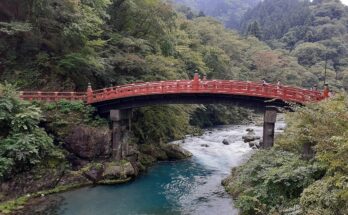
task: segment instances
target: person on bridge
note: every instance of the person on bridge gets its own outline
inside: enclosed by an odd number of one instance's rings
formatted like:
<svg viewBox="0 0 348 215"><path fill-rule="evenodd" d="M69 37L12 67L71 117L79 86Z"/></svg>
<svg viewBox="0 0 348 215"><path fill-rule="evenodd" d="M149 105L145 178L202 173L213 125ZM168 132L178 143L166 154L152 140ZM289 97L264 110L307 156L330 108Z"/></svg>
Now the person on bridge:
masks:
<svg viewBox="0 0 348 215"><path fill-rule="evenodd" d="M264 88L267 84L267 83L263 78L262 83L262 84Z"/></svg>
<svg viewBox="0 0 348 215"><path fill-rule="evenodd" d="M318 90L318 85L316 83L311 89L311 90L316 91Z"/></svg>
<svg viewBox="0 0 348 215"><path fill-rule="evenodd" d="M280 91L281 87L281 83L279 79L277 82L277 94L278 94L282 93Z"/></svg>

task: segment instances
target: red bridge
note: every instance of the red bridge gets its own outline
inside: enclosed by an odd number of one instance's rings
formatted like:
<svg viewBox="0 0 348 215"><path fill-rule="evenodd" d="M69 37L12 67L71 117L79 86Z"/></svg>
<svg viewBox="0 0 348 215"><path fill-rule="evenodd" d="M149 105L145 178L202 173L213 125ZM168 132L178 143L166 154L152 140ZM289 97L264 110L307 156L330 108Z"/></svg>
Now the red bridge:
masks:
<svg viewBox="0 0 348 215"><path fill-rule="evenodd" d="M62 100L77 101L82 101L102 109L106 106L113 106L109 109L124 109L148 105L159 104L198 103L230 103L231 100L249 102L259 102L264 103L268 101L267 105L283 106L287 103L305 104L322 100L327 96L322 92L287 86L245 81L223 80L200 80L198 75L196 74L193 80L162 81L156 82L143 82L112 87L94 91L89 85L87 92L46 92L34 91L36 92L24 91L20 92L20 97L25 100L45 101L50 102Z"/></svg>
<svg viewBox="0 0 348 215"><path fill-rule="evenodd" d="M123 140L124 129L127 125L128 120L131 116L129 110L136 107L159 104L200 104L223 103L234 104L251 108L256 109L260 108L265 110L264 121L263 148L269 148L273 146L274 138L274 127L276 120L277 110L273 107L287 107L290 103L305 104L320 101L328 97L328 87L322 92L287 86L244 81L220 80L200 80L196 73L193 80L164 81L156 82L144 82L112 87L94 91L89 84L87 92L32 92L24 91L19 94L23 100L52 102L62 100L79 101L83 101L97 108L99 114L109 116L112 123L112 130L113 154L114 158L119 160L127 156L128 142Z"/></svg>

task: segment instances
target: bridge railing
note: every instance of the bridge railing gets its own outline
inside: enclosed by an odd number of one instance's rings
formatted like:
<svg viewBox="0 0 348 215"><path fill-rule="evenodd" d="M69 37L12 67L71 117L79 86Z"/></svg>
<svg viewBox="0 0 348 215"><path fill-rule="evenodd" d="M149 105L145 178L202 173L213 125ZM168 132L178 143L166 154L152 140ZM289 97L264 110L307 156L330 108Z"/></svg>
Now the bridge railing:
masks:
<svg viewBox="0 0 348 215"><path fill-rule="evenodd" d="M86 92L49 92L31 91L21 91L20 94L20 98L24 100L33 101L42 101L51 102L63 100L74 101L86 101Z"/></svg>
<svg viewBox="0 0 348 215"><path fill-rule="evenodd" d="M107 88L101 90L93 91L91 102L99 102L112 99L116 99L133 96L137 96L159 94L195 93L210 93L231 94L263 97L273 99L280 99L286 101L300 103L312 102L321 100L323 97L321 92L286 86L269 84L265 84L254 82L232 81L218 80L200 81L195 83L195 80L180 80L176 81L170 81L148 82L132 84Z"/></svg>
<svg viewBox="0 0 348 215"><path fill-rule="evenodd" d="M321 92L288 86L269 84L265 84L257 82L225 80L196 80L183 80L148 82L143 82L112 87L93 91L90 87L88 92L21 92L21 98L25 100L54 101L63 100L63 99L73 101L80 100L85 101L88 103L95 103L104 101L129 97L149 95L160 94L206 93L219 94L242 95L249 96L262 97L268 99L277 99L289 102L303 103L319 101L324 98Z"/></svg>

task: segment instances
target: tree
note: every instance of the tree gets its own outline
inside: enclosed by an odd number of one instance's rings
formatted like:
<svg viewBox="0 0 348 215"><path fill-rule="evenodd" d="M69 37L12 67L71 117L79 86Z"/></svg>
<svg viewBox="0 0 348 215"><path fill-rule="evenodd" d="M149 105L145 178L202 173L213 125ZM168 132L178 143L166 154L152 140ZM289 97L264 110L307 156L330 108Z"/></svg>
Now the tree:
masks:
<svg viewBox="0 0 348 215"><path fill-rule="evenodd" d="M318 62L324 59L325 61L325 54L326 50L325 46L319 43L304 43L299 45L298 45L294 51L293 50L293 55L297 57L298 59L299 64L307 66L312 66Z"/></svg>
<svg viewBox="0 0 348 215"><path fill-rule="evenodd" d="M247 35L250 35L255 37L259 39L260 40L262 39L262 35L260 27L258 22L256 21L254 21L254 22L248 25Z"/></svg>

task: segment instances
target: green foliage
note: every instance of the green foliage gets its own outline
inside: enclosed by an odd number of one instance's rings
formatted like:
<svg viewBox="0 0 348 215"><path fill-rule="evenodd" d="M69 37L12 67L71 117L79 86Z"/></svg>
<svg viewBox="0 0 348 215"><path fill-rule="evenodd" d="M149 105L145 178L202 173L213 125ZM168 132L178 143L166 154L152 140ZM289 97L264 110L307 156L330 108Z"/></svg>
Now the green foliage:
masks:
<svg viewBox="0 0 348 215"><path fill-rule="evenodd" d="M107 124L106 120L102 119L94 114L95 109L91 106L87 105L82 102L73 102L63 100L55 103L42 103L40 104L43 110L46 119L45 126L51 133L55 134L56 138L62 141L68 134L72 128L78 125L87 125L95 127L108 125Z"/></svg>
<svg viewBox="0 0 348 215"><path fill-rule="evenodd" d="M21 32L26 32L31 30L32 28L30 24L31 23L14 22L6 23L8 22L0 22L0 32L3 32L9 35L12 35Z"/></svg>
<svg viewBox="0 0 348 215"><path fill-rule="evenodd" d="M211 127L217 125L222 125L235 124L247 120L250 114L247 110L233 106L227 105L226 106L222 105L207 105L199 108L194 111L191 117L190 124L202 128Z"/></svg>
<svg viewBox="0 0 348 215"><path fill-rule="evenodd" d="M347 175L339 175L341 176L330 177L326 177L325 179L317 181L304 190L300 200L301 205L304 209L304 213L307 214L331 215L344 214L348 211L348 180Z"/></svg>
<svg viewBox="0 0 348 215"><path fill-rule="evenodd" d="M261 30L257 21L254 21L254 22L248 25L247 31L246 33L248 37L250 35L255 37L259 39L263 38L262 37L262 33Z"/></svg>
<svg viewBox="0 0 348 215"><path fill-rule="evenodd" d="M29 197L25 196L18 198L17 199L8 201L1 204L0 205L0 212L4 214L10 214L15 210L22 207L26 204L29 199Z"/></svg>
<svg viewBox="0 0 348 215"><path fill-rule="evenodd" d="M252 9L246 12L241 22L242 31L247 33L249 25L257 21L260 25L263 30L263 40L279 39L293 27L298 26L302 26L311 19L311 13L308 7L309 1L294 0L290 1L286 0L265 0L260 3Z"/></svg>
<svg viewBox="0 0 348 215"><path fill-rule="evenodd" d="M326 49L324 45L316 43L303 43L300 45L298 45L294 51L294 55L298 58L298 61L301 65L312 66L323 59L324 57L325 59L325 53Z"/></svg>
<svg viewBox="0 0 348 215"><path fill-rule="evenodd" d="M228 28L239 29L240 27L240 22L244 14L247 10L252 8L258 4L261 0L213 0L215 1L207 0L171 0L177 3L186 5L193 9L193 11L188 11L186 12L188 20L194 18L192 17L198 16L206 15L210 16L215 17L220 21L224 23Z"/></svg>
<svg viewBox="0 0 348 215"><path fill-rule="evenodd" d="M50 157L57 158L61 158L62 155L58 149L53 145L53 141L51 137L49 137L45 131L38 127L39 122L43 119L41 114L41 110L37 107L28 103L19 100L15 93L15 88L10 85L0 85L0 126L1 130L0 137L0 178L2 179L10 177L13 174L29 169L35 165Z"/></svg>
<svg viewBox="0 0 348 215"><path fill-rule="evenodd" d="M278 143L281 147L289 150L301 152L302 146L305 144L309 144L318 148L318 150L323 146L327 147L336 145L334 141L339 143L339 137L344 136L347 129L348 124L345 117L348 108L346 98L345 96L340 95L330 100L318 104L314 104L296 109L296 112L288 113L288 126L286 132L280 136Z"/></svg>
<svg viewBox="0 0 348 215"><path fill-rule="evenodd" d="M330 0L326 1L306 1L295 0L291 1L285 0L265 0L260 3L254 8L246 13L242 21L242 32L248 34L255 22L258 22L263 32L263 38L273 49L288 49L297 59L299 64L309 69L309 72L313 73L320 82L324 80L322 73L325 63L321 63L327 61L327 68L337 73L332 77L328 77L329 82L335 89L340 88L345 84L345 80L339 74L347 68L347 41L346 39L348 31L346 23L348 19L348 9L339 1ZM321 73L314 71L319 69Z"/></svg>
<svg viewBox="0 0 348 215"><path fill-rule="evenodd" d="M299 198L304 189L316 180L322 177L324 172L322 167L316 163L310 163L300 160L299 156L295 154L287 152L271 150L272 151L260 151L253 155L247 163L233 170L231 178L228 179L227 191L235 197L237 197L236 206L242 209L242 214L268 214L276 211L281 212L298 204L299 204Z"/></svg>
<svg viewBox="0 0 348 215"><path fill-rule="evenodd" d="M233 171L227 187L228 191L237 198L237 206L241 208L244 214L267 214L273 212L280 213L294 209L300 214L323 214L328 215L345 214L348 208L348 169L347 112L348 104L346 96L339 95L331 99L319 103L296 108L295 112L287 113L287 127L284 133L277 138L276 145L276 150L256 152L247 163ZM301 156L305 145L311 146L315 153L313 159L309 161L302 160Z"/></svg>
<svg viewBox="0 0 348 215"><path fill-rule="evenodd" d="M148 143L152 144L165 143L168 141L181 138L190 131L189 118L189 114L193 109L182 105L174 105L172 106L164 106L148 107L142 108L135 112L133 118L134 122L132 126L132 130L137 138L139 143Z"/></svg>

